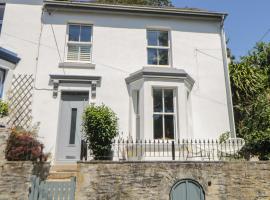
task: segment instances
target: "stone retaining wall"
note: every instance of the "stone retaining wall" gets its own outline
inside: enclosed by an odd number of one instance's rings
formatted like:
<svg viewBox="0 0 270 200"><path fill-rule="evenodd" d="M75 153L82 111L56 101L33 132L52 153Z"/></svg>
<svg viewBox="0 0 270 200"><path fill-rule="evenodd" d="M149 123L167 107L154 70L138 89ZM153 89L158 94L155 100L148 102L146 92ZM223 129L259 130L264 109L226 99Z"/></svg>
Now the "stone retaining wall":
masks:
<svg viewBox="0 0 270 200"><path fill-rule="evenodd" d="M30 184L30 178L32 174L33 168L33 164L30 162L4 162L6 163L1 163L0 168L0 199L3 200L26 200L28 199L28 195Z"/></svg>
<svg viewBox="0 0 270 200"><path fill-rule="evenodd" d="M0 200L28 200L29 188L31 184L30 182L30 178L32 175L36 175L44 179L47 175L50 167L50 163L35 163L28 161L5 161L5 153L6 141L9 135L9 130L4 128L0 128Z"/></svg>
<svg viewBox="0 0 270 200"><path fill-rule="evenodd" d="M77 178L76 199L83 200L99 199L106 200L104 199L112 200L116 199L129 200L169 200L169 195L171 188L176 181L183 179L193 179L200 183L204 189L206 196L206 200L270 200L270 162L185 162L122 162L118 163L114 162L90 162L86 163L79 163L78 166Z"/></svg>

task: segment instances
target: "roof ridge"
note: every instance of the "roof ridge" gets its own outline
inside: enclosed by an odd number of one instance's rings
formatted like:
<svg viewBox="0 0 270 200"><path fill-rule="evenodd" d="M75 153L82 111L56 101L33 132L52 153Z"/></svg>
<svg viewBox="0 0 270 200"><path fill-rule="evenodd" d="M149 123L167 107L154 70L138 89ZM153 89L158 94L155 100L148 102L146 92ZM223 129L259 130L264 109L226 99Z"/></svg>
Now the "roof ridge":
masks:
<svg viewBox="0 0 270 200"><path fill-rule="evenodd" d="M213 11L209 11L204 9L188 7L180 8L182 7L164 6L158 6L142 5L132 4L134 5L126 4L116 4L102 3L90 1L78 0L44 0L44 3L66 4L71 5L94 6L98 7L99 6L123 9L125 8L128 9L146 9L156 11L163 11L174 12L172 11L179 12L186 12L202 14L204 13L220 15L228 15L225 13L217 12Z"/></svg>

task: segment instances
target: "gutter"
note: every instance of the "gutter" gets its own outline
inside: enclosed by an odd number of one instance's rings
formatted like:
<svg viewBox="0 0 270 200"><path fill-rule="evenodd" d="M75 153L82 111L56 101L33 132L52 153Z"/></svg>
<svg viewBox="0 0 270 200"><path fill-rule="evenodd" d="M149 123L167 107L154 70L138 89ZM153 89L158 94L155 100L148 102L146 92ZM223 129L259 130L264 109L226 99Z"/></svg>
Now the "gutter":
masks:
<svg viewBox="0 0 270 200"><path fill-rule="evenodd" d="M161 16L174 17L178 16L187 17L203 17L211 19L215 19L222 20L227 14L225 13L211 12L199 10L186 9L174 8L167 8L169 7L161 8L157 7L137 6L120 5L106 4L92 3L74 2L66 1L44 0L44 7L48 12L61 11L69 11L73 12L80 11L90 12L88 11L103 12L120 13L129 14L150 15Z"/></svg>
<svg viewBox="0 0 270 200"><path fill-rule="evenodd" d="M225 79L226 92L227 100L227 105L229 117L229 121L230 127L231 138L236 138L235 122L234 117L233 105L231 88L229 72L227 58L227 52L225 36L224 27L224 23L226 16L224 16L221 23L220 30L221 41L223 58L223 64Z"/></svg>

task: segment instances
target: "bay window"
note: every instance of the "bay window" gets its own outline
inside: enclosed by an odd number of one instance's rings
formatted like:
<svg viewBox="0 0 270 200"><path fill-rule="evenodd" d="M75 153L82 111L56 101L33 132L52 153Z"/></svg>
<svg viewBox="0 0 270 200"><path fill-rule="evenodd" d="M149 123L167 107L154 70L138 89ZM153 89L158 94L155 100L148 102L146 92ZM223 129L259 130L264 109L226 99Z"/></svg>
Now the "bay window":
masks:
<svg viewBox="0 0 270 200"><path fill-rule="evenodd" d="M68 45L67 43L68 48L67 57L67 61L71 61L90 62L91 60L92 38L92 27L91 25L73 24L69 24L68 27Z"/></svg>
<svg viewBox="0 0 270 200"><path fill-rule="evenodd" d="M174 139L175 137L175 111L174 90L172 89L153 89L153 121L154 139Z"/></svg>
<svg viewBox="0 0 270 200"><path fill-rule="evenodd" d="M170 47L169 42L169 36L168 31L162 31L152 30L148 30L147 33L147 39L148 47L147 45L148 61L148 65L169 65L169 51Z"/></svg>

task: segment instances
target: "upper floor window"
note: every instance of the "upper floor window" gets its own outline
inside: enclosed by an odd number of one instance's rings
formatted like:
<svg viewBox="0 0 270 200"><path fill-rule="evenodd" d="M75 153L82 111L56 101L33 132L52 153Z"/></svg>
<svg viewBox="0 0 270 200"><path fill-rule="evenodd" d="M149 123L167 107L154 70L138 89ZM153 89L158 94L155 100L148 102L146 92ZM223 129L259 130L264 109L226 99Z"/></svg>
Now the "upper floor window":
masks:
<svg viewBox="0 0 270 200"><path fill-rule="evenodd" d="M169 51L170 47L169 42L169 36L168 31L148 30L147 33L147 40L148 44L147 48L148 58L148 65L169 65Z"/></svg>
<svg viewBox="0 0 270 200"><path fill-rule="evenodd" d="M175 127L175 111L174 90L172 89L153 89L153 110L154 112L153 119L154 139L174 139Z"/></svg>
<svg viewBox="0 0 270 200"><path fill-rule="evenodd" d="M68 42L67 47L68 45L67 60L70 61L75 61L90 62L91 60L92 39L92 27L91 25L73 24L69 24L68 29Z"/></svg>

